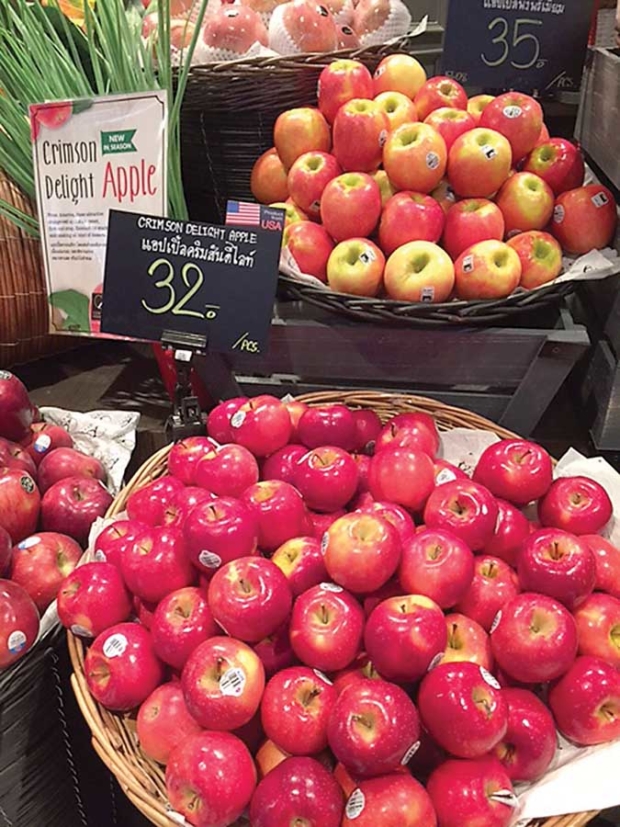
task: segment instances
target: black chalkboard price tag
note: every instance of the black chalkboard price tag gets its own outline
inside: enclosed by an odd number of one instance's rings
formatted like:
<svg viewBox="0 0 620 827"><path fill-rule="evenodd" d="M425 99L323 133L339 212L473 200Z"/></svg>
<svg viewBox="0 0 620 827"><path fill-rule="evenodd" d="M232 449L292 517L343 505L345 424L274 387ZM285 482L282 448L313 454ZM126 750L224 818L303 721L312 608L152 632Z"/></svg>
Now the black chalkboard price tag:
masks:
<svg viewBox="0 0 620 827"><path fill-rule="evenodd" d="M469 0L450 0L444 47L443 72L461 83L495 90L512 89L527 92L536 90L542 94L579 90L586 51L594 0Z"/></svg>
<svg viewBox="0 0 620 827"><path fill-rule="evenodd" d="M110 210L101 319L101 332L158 342L174 333L195 336L196 348L224 352L235 351L258 354L266 350L277 283L279 256L285 215L284 210L230 201L226 227Z"/></svg>

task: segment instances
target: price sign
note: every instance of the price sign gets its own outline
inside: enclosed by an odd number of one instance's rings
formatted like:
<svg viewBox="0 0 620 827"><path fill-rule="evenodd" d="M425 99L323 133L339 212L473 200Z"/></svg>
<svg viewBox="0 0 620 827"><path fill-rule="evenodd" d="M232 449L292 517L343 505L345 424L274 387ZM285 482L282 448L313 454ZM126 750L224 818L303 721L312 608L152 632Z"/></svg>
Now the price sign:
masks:
<svg viewBox="0 0 620 827"><path fill-rule="evenodd" d="M163 334L190 334L211 350L222 352L236 351L259 354L266 348L276 288L284 212L277 209L231 202L229 225L221 226L115 211L110 212L101 318L101 332L160 342Z"/></svg>
<svg viewBox="0 0 620 827"><path fill-rule="evenodd" d="M464 84L492 89L514 89L539 92L578 91L580 87L594 0L566 0L559 2L548 0L450 0L444 48L443 72Z"/></svg>

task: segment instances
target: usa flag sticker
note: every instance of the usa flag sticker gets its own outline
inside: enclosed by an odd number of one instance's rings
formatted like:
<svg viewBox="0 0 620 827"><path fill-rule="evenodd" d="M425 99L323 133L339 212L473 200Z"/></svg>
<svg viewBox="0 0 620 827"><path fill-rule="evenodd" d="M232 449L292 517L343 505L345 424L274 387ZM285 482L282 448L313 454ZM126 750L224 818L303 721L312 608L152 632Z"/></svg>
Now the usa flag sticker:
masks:
<svg viewBox="0 0 620 827"><path fill-rule="evenodd" d="M225 221L226 226L232 226L253 227L277 232L284 230L284 210L277 208L267 207L250 202L228 200Z"/></svg>

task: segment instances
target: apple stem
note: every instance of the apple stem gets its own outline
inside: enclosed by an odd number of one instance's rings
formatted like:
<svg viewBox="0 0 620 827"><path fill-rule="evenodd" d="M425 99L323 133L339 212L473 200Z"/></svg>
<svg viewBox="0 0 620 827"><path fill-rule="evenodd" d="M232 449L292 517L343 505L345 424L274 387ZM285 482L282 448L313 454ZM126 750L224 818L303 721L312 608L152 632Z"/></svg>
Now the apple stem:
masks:
<svg viewBox="0 0 620 827"><path fill-rule="evenodd" d="M328 612L326 607L323 603L320 605L320 609L319 616L320 620L323 624L327 625L329 618Z"/></svg>

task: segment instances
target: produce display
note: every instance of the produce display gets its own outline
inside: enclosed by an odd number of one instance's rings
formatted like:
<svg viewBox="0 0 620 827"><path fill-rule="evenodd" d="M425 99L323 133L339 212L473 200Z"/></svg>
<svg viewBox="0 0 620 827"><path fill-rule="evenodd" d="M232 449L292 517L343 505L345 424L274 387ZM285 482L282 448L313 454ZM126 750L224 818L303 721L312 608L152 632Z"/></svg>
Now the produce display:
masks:
<svg viewBox="0 0 620 827"><path fill-rule="evenodd" d="M72 436L62 427L41 421L36 407L32 405L25 387L17 377L6 371L0 371L0 579L0 597L0 669L6 668L24 656L38 637L41 617L56 597L59 586L66 576L73 571L82 556L92 522L106 512L113 499L105 487L106 471L99 461L74 449Z"/></svg>
<svg viewBox="0 0 620 827"><path fill-rule="evenodd" d="M387 827L505 827L515 817L515 783L535 781L546 773L555 755L558 733L579 747L620 739L620 550L604 537L612 521L613 505L604 486L584 476L554 478L552 459L538 444L517 438L498 441L484 451L471 474L439 457L440 437L434 418L423 412L400 413L383 424L374 412L333 404L313 407L264 395L228 400L210 412L206 435L186 438L170 448L166 474L129 493L125 512L105 525L91 549L91 561L77 567L60 586L57 610L64 625L88 642L83 673L92 696L108 710L137 717L137 735L144 754L165 767L166 790L172 812L196 827L227 827L242 817L254 827L346 827L350 824Z"/></svg>
<svg viewBox="0 0 620 827"><path fill-rule="evenodd" d="M480 95L470 99L458 82L445 76L428 79L422 65L412 56L397 54L383 58L373 77L361 62L337 59L320 73L317 108L289 109L277 119L274 130L274 147L256 160L250 184L256 200L286 209L286 226L282 245L285 271L313 277L337 292L366 297L380 296L407 302L501 299L520 289L530 290L554 281L563 271L562 251L575 257L610 245L618 222L614 195L601 184L584 185L585 165L579 149L566 139L549 137L540 103L528 95L512 92L498 96Z"/></svg>

